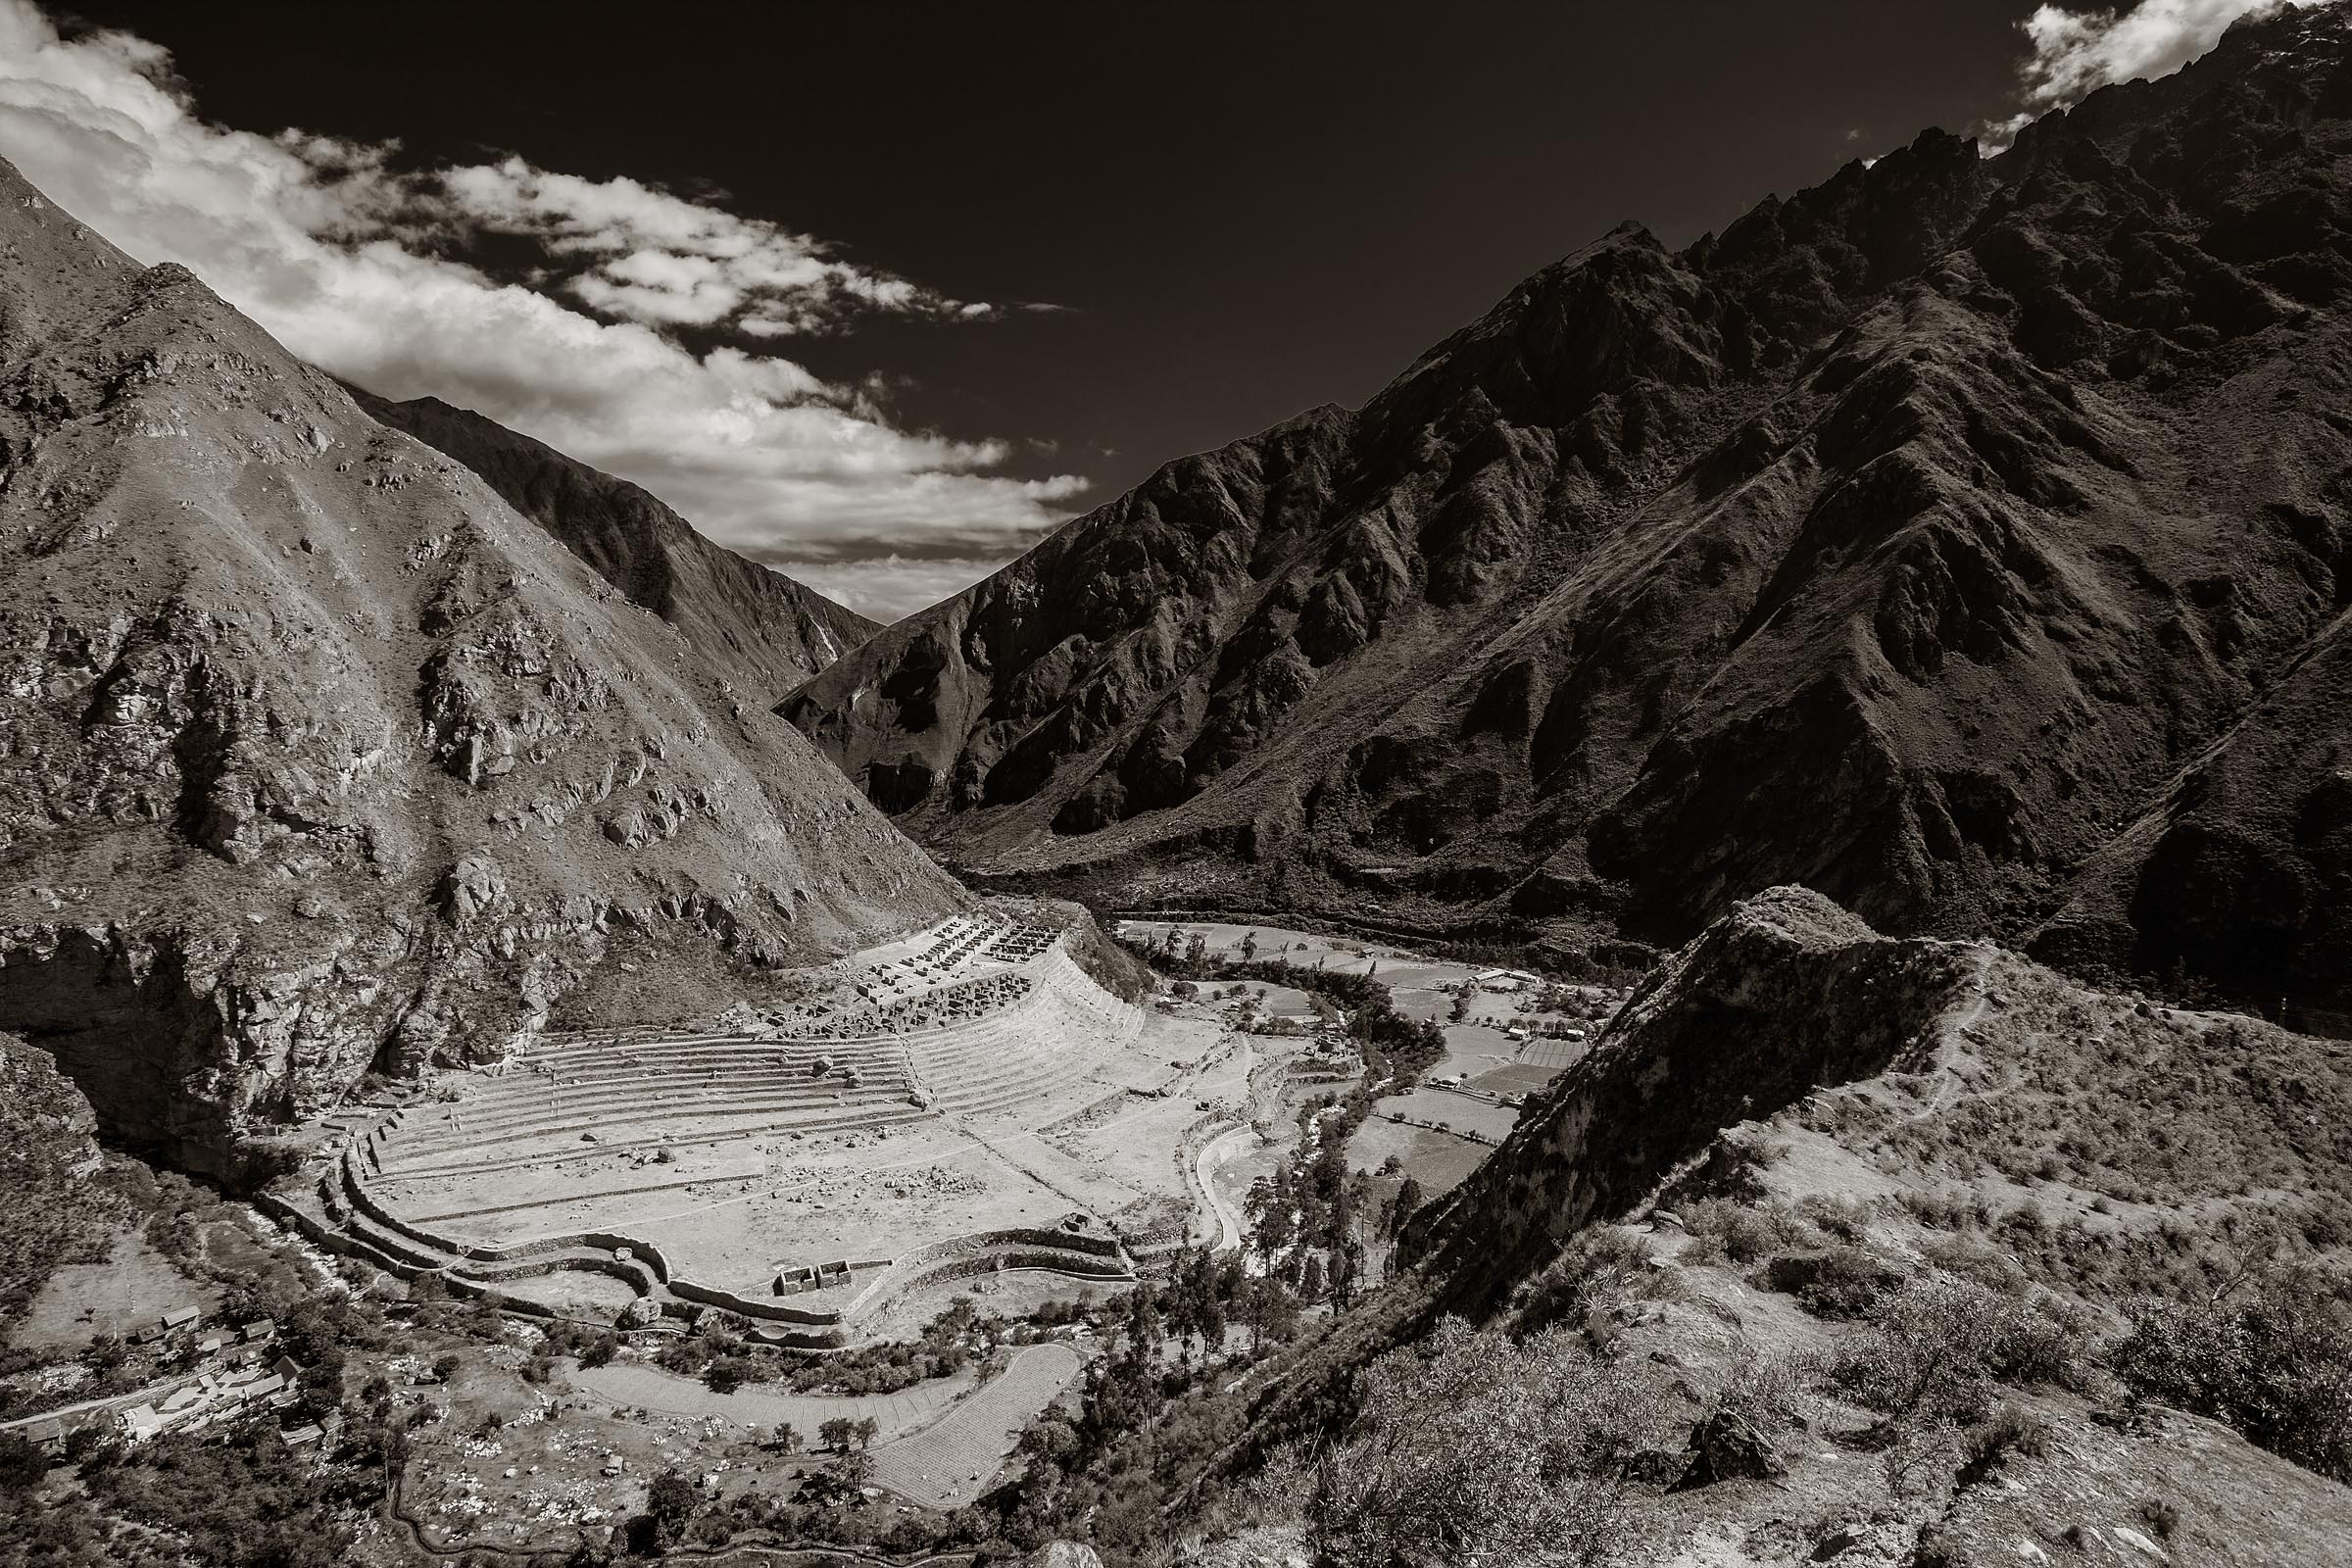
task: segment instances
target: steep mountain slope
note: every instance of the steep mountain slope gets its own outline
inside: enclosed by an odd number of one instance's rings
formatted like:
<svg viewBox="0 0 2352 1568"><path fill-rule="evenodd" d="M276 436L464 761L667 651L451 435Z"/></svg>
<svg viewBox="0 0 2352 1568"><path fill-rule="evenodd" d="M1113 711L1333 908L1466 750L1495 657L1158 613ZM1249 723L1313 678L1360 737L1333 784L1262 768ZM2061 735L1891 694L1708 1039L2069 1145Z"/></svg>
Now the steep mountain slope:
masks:
<svg viewBox="0 0 2352 1568"><path fill-rule="evenodd" d="M653 495L480 416L430 397L396 403L352 388L355 401L380 423L407 433L469 467L517 512L538 522L633 601L674 624L686 635L697 664L726 678L746 702L772 703L878 629L876 623L816 592L710 542Z"/></svg>
<svg viewBox="0 0 2352 1568"><path fill-rule="evenodd" d="M243 1135L337 1099L368 1067L479 1054L595 969L612 940L722 947L750 970L941 916L964 895L790 729L697 662L687 637L618 592L458 464L369 418L332 379L302 364L175 265L141 270L0 165L0 1023L54 1053L112 1131L187 1164L233 1170Z"/></svg>
<svg viewBox="0 0 2352 1568"><path fill-rule="evenodd" d="M1317 1431L1316 1391L1361 1330L1257 1400L1258 1437L1337 1446L1368 1411L1406 1444L1416 1426L1468 1431L1545 1370L1511 1361L1503 1346L1548 1343L1620 1396L1632 1430L1604 1459L1635 1548L1601 1561L1918 1564L2082 1560L2263 1564L2333 1559L2352 1518L2352 1410L2344 1401L2352 1355L2352 1045L2086 988L1990 943L1881 938L1817 893L1791 886L1744 901L1654 970L1595 1043L1465 1183L1417 1213L1401 1250L1416 1261L1396 1287L1423 1324L1458 1312L1494 1331L1492 1347L1438 1391L1454 1414L1434 1422L1425 1403L1348 1404ZM1445 1459L1500 1486L1509 1465L1457 1443ZM1443 1327L1390 1363L1424 1364L1461 1331Z"/></svg>
<svg viewBox="0 0 2352 1568"><path fill-rule="evenodd" d="M1086 874L1127 898L1216 899L1452 923L1536 920L1671 944L1759 887L1802 881L1893 932L2033 931L2071 900L2052 950L2113 965L2188 966L2230 987L2339 1007L2349 861L2333 824L2352 544L2346 153L2352 150L2352 69L2340 6L2239 25L2212 55L2168 80L2108 89L2033 126L1998 159L1937 131L1675 253L1631 225L1536 275L1358 411L1319 409L1262 435L1173 464L978 586L881 634L781 706L881 806L941 854L984 871ZM2170 891L2192 887L2257 925L2203 920Z"/></svg>

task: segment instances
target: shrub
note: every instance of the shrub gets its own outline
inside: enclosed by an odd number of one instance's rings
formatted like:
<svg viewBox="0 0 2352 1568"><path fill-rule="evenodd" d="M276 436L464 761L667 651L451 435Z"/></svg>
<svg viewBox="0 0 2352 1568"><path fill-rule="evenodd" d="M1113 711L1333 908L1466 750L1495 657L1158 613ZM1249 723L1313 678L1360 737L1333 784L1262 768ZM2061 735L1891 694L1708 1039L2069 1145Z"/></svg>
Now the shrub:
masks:
<svg viewBox="0 0 2352 1568"><path fill-rule="evenodd" d="M1769 1289L1797 1297L1808 1309L1824 1316L1852 1317L1864 1314L1882 1297L1900 1286L1904 1277L1900 1270L1864 1248L1841 1246L1828 1249L1785 1253L1772 1257L1765 1271Z"/></svg>
<svg viewBox="0 0 2352 1568"><path fill-rule="evenodd" d="M2022 1296L2028 1282L2025 1271L2012 1256L1961 1236L1930 1237L1919 1246L1922 1255L1935 1266L2004 1296Z"/></svg>
<svg viewBox="0 0 2352 1568"><path fill-rule="evenodd" d="M1858 1244L1864 1240L1867 1231L1870 1209L1866 1203L1847 1196L1811 1195L1799 1200L1795 1207L1795 1215L1845 1243Z"/></svg>
<svg viewBox="0 0 2352 1568"><path fill-rule="evenodd" d="M1320 1457L1309 1513L1323 1555L1342 1568L1389 1568L1396 1562L1545 1562L1600 1568L1626 1560L1637 1539L1620 1473L1635 1432L1636 1388L1626 1371L1595 1358L1573 1331L1551 1330L1515 1343L1495 1332L1477 1333L1449 1317L1421 1344L1383 1355L1362 1375L1357 1416L1338 1446Z"/></svg>
<svg viewBox="0 0 2352 1568"><path fill-rule="evenodd" d="M1823 1370L1817 1357L1805 1350L1772 1352L1742 1341L1734 1347L1731 1371L1713 1400L1713 1409L1738 1413L1763 1429L1790 1424L1801 1415L1801 1401Z"/></svg>
<svg viewBox="0 0 2352 1568"><path fill-rule="evenodd" d="M2179 1508L2167 1499L2151 1496L2140 1502L2139 1515L2159 1540L2169 1540L2180 1526L2180 1514Z"/></svg>
<svg viewBox="0 0 2352 1568"><path fill-rule="evenodd" d="M2082 1348L2075 1329L2036 1303L1997 1294L1972 1282L1945 1276L1932 1276L1906 1284L1873 1308L1868 1332L1848 1348L1833 1372L1839 1384L1873 1406L1897 1416L1917 1414L1931 1421L1966 1424L1984 1420L1990 1410L1992 1383L2059 1381L2071 1378Z"/></svg>
<svg viewBox="0 0 2352 1568"><path fill-rule="evenodd" d="M2051 1440L2047 1423L2037 1414L2006 1401L1992 1415L1970 1432L1965 1445L1968 1460L1979 1467L1987 1467L2011 1451L2030 1456L2046 1455Z"/></svg>
<svg viewBox="0 0 2352 1568"><path fill-rule="evenodd" d="M1679 1211L1686 1228L1692 1236L1714 1242L1725 1256L1741 1265L1753 1264L1776 1250L1800 1242L1805 1232L1788 1210L1777 1204L1754 1206L1717 1197L1694 1201Z"/></svg>
<svg viewBox="0 0 2352 1568"><path fill-rule="evenodd" d="M2335 1480L2352 1481L2352 1305L2346 1302L2346 1285L2306 1268L2283 1271L2224 1301L2191 1304L2144 1298L2127 1307L2128 1331L2108 1352L2114 1370L2136 1396L2157 1398L2230 1422L2257 1445Z"/></svg>

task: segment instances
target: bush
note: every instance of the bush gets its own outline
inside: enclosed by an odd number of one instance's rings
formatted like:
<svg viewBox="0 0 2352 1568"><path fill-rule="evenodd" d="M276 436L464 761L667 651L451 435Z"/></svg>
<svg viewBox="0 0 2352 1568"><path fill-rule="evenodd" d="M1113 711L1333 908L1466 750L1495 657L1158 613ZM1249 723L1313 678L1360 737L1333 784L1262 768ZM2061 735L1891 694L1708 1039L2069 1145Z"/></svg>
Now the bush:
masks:
<svg viewBox="0 0 2352 1568"><path fill-rule="evenodd" d="M1770 1290L1794 1295L1811 1312L1830 1317L1855 1317L1866 1313L1881 1298L1903 1284L1903 1272L1864 1248L1841 1246L1828 1249L1779 1254L1768 1262L1765 1278Z"/></svg>
<svg viewBox="0 0 2352 1568"><path fill-rule="evenodd" d="M1985 1468L2012 1451L2032 1457L2047 1454L2051 1440L2048 1425L2040 1416L2012 1403L2003 1403L1991 1416L1969 1433L1965 1450L1971 1463Z"/></svg>
<svg viewBox="0 0 2352 1568"><path fill-rule="evenodd" d="M1627 1560L1638 1538L1620 1473L1634 1438L1638 1393L1628 1373L1594 1357L1571 1330L1550 1330L1516 1343L1495 1332L1477 1333L1449 1317L1421 1344L1383 1355L1362 1373L1358 1414L1340 1444L1320 1457L1309 1514L1323 1554L1342 1568L1390 1568L1396 1563L1472 1561L1563 1563L1597 1568Z"/></svg>
<svg viewBox="0 0 2352 1568"><path fill-rule="evenodd" d="M1924 1257L1938 1268L2003 1295L2022 1296L2028 1281L2024 1269L2008 1254L1962 1237L1930 1237L1919 1247Z"/></svg>
<svg viewBox="0 0 2352 1568"><path fill-rule="evenodd" d="M1718 1197L1695 1201L1679 1210L1687 1230L1692 1235L1714 1243L1732 1261L1744 1265L1755 1263L1775 1251L1802 1241L1804 1230L1788 1210L1778 1205L1751 1206Z"/></svg>
<svg viewBox="0 0 2352 1568"><path fill-rule="evenodd" d="M1932 1422L1969 1424L1984 1420L1990 1410L1992 1385L1997 1381L2028 1383L2072 1380L2082 1348L2076 1330L2037 1303L1996 1294L1973 1282L1945 1276L1933 1276L1909 1283L1881 1301L1871 1312L1869 1331L1848 1348L1834 1371L1837 1381L1870 1405L1897 1416L1918 1415Z"/></svg>
<svg viewBox="0 0 2352 1568"><path fill-rule="evenodd" d="M2232 1299L2190 1304L2144 1298L2127 1307L2128 1332L2109 1351L2110 1364L2135 1396L2161 1399L2230 1423L2257 1445L2338 1481L2352 1481L2352 1309L2345 1283L2298 1268L2259 1282Z"/></svg>

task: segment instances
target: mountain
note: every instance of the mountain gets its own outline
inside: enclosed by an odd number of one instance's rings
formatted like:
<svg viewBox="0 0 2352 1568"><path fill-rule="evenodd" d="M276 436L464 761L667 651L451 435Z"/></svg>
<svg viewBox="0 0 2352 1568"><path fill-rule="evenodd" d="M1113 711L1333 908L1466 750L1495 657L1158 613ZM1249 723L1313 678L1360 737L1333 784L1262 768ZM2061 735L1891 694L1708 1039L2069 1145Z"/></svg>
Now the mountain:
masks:
<svg viewBox="0 0 2352 1568"><path fill-rule="evenodd" d="M700 665L723 676L749 701L766 703L793 689L878 629L878 624L802 584L714 544L643 488L596 469L476 414L429 397L395 403L349 387L362 409L387 427L408 433L471 469L515 511L539 523L631 600L680 628Z"/></svg>
<svg viewBox="0 0 2352 1568"><path fill-rule="evenodd" d="M1325 407L1220 450L1177 461L957 597L885 630L779 708L918 839L980 873L1053 875L1125 900L1301 910L1461 931L1547 929L1573 942L1679 943L1743 896L1780 882L1812 885L1890 933L1995 932L2080 964L2173 972L2314 1011L2352 1010L2352 760L2342 613L2352 601L2352 426L2346 408L2352 100L2345 13L2331 6L2237 25L2212 54L2168 79L2108 88L2031 126L1999 157L1937 130L1675 252L1630 223L1532 277L1356 411Z"/></svg>
<svg viewBox="0 0 2352 1568"><path fill-rule="evenodd" d="M240 1175L257 1134L339 1100L368 1069L481 1056L559 999L646 966L719 989L944 915L966 897L790 728L698 656L695 637L721 624L706 600L676 626L638 606L461 464L375 419L176 265L141 269L0 164L0 1026L56 1054L111 1134L196 1168ZM702 995L680 978L665 999L674 1010Z"/></svg>

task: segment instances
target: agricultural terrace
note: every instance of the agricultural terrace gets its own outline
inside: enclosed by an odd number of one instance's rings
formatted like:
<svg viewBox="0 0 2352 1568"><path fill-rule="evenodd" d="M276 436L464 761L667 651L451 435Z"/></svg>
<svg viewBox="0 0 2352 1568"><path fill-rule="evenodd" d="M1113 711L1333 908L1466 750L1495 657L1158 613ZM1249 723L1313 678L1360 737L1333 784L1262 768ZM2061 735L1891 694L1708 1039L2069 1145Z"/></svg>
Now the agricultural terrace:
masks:
<svg viewBox="0 0 2352 1568"><path fill-rule="evenodd" d="M276 1203L283 1216L317 1240L406 1277L437 1273L459 1292L493 1292L517 1310L639 1318L725 1306L777 1342L812 1348L858 1339L895 1314L918 1322L961 1281L1028 1269L1110 1286L1134 1277L1134 1257L1216 1229L1215 1210L1199 1195L1196 1155L1204 1131L1243 1116L1266 1052L1204 1006L1136 1006L1096 983L1073 949L1093 928L1046 923L1028 906L964 916L795 977L772 1000L675 1027L588 1030L527 1039L496 1065L445 1077L403 1104L342 1122L319 1179Z"/></svg>

